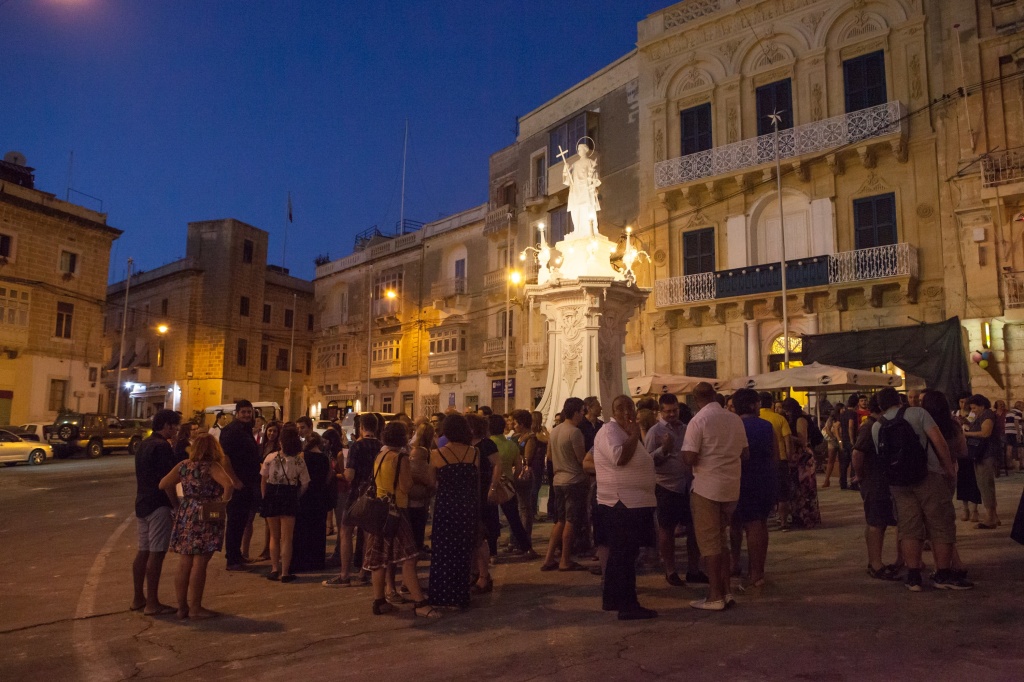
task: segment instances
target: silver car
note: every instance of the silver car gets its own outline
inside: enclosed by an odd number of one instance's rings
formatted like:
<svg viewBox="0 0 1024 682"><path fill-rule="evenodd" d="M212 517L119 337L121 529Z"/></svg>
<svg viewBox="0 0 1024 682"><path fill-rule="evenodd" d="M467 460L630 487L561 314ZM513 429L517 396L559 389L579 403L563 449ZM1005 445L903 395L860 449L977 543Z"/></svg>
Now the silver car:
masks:
<svg viewBox="0 0 1024 682"><path fill-rule="evenodd" d="M20 462L26 462L32 465L40 465L53 458L53 452L51 446L47 443L42 443L23 439L9 431L0 430L0 462L7 466L12 466Z"/></svg>

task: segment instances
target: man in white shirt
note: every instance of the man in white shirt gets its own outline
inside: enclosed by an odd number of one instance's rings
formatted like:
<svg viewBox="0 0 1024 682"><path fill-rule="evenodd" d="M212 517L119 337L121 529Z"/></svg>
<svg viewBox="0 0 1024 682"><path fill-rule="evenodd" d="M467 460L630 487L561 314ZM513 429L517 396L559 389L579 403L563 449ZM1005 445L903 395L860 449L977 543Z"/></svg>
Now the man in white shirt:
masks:
<svg viewBox="0 0 1024 682"><path fill-rule="evenodd" d="M642 443L634 405L629 395L620 395L613 402L613 418L598 431L594 441L593 459L597 482L598 522L604 532L608 547L608 557L604 575L603 610L617 610L619 620L649 619L658 616L655 611L640 606L637 598L635 566L640 546L653 540L653 516L656 505L654 461Z"/></svg>
<svg viewBox="0 0 1024 682"><path fill-rule="evenodd" d="M717 402L715 390L708 382L702 382L695 387L693 395L699 410L687 426L682 453L684 460L693 467L694 478L690 497L693 522L699 548L707 563L707 572L710 580L708 597L690 603L693 608L720 611L735 602L729 590L730 570L729 528L740 490L741 460L748 456L748 445L744 426L740 417L726 410Z"/></svg>

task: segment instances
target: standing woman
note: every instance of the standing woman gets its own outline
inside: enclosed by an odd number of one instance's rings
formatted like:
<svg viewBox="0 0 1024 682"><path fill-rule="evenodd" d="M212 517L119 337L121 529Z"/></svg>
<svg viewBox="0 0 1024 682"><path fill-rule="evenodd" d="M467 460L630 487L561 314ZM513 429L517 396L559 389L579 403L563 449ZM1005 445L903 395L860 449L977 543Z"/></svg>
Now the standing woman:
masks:
<svg viewBox="0 0 1024 682"><path fill-rule="evenodd" d="M747 538L748 560L749 565L748 584L752 587L763 587L765 580L765 568L769 537L767 519L775 504L778 485L775 479L779 470L775 463L780 460L779 446L771 423L759 417L760 400L757 392L751 389L740 389L733 395L733 402L736 412L742 419L749 447L749 458L742 460L739 498L731 524L732 560L732 573L737 576L740 571L740 553L744 531Z"/></svg>
<svg viewBox="0 0 1024 682"><path fill-rule="evenodd" d="M409 504L408 513L415 543L418 550L422 552L426 550L425 543L425 533L428 517L428 509L433 492L429 484L430 454L434 440L434 430L428 421L424 421L417 427L410 444L410 452L409 463L415 483L409 493Z"/></svg>
<svg viewBox="0 0 1024 682"><path fill-rule="evenodd" d="M327 525L326 521L328 509L328 485L333 478L328 455L323 450L323 440L315 431L311 431L304 444L303 458L309 477L309 486L300 499L295 522L292 572L322 571L325 567L325 542Z"/></svg>
<svg viewBox="0 0 1024 682"><path fill-rule="evenodd" d="M442 448L432 451L430 475L437 488L432 533L432 549L429 584L431 606L465 608L470 604L470 563L478 535L480 490L479 452L471 443L473 437L465 416L453 414L444 417L443 431L448 441Z"/></svg>
<svg viewBox="0 0 1024 682"><path fill-rule="evenodd" d="M397 531L392 538L371 534L367 535L363 569L371 571L374 599L372 608L375 616L390 612L394 608L387 598L386 583L388 568L401 566L403 580L403 586L407 588L415 602L415 611L418 616L433 618L440 617L441 613L427 602L418 581L416 567L419 551L415 546L408 518L408 493L413 485L413 477L406 452L408 437L405 425L396 419L386 426L382 435L384 445L374 464L374 477L377 498L390 497L400 512Z"/></svg>
<svg viewBox="0 0 1024 682"><path fill-rule="evenodd" d="M193 422L183 422L180 426L173 445L174 452L179 458L179 462L189 458L189 449L196 436L199 432L199 428L197 424Z"/></svg>
<svg viewBox="0 0 1024 682"><path fill-rule="evenodd" d="M208 564L214 552L222 550L224 535L224 523L204 521L202 511L204 502L229 501L233 491L233 481L224 467L225 457L217 439L208 433L197 438L188 458L173 469L161 480L159 487L170 497L175 510L169 550L181 554L174 586L178 602L177 618L208 618L218 614L202 606ZM182 486L183 497L179 505L175 490L179 482Z"/></svg>
<svg viewBox="0 0 1024 682"><path fill-rule="evenodd" d="M264 430L262 443L260 444L262 457L265 458L269 454L280 451L280 442L281 422L275 420L268 423ZM261 554L257 557L257 561L266 561L270 560L270 523L265 521L264 526L264 549ZM249 544L243 536L243 554L248 555ZM249 538L251 541L251 533Z"/></svg>
<svg viewBox="0 0 1024 682"><path fill-rule="evenodd" d="M290 583L296 579L291 572L295 518L298 511L299 499L309 484L309 475L302 457L302 443L295 425L289 424L280 429L280 450L267 455L261 467L261 488L263 499L261 512L270 527L270 555L273 568L267 579Z"/></svg>
<svg viewBox="0 0 1024 682"><path fill-rule="evenodd" d="M488 500L489 491L493 485L497 485L501 475L501 462L497 446L490 438L487 418L472 412L466 418L471 434L471 445L478 449L479 475L479 517L478 532L475 541L475 571L471 571L476 580L470 590L471 594L484 594L492 591L493 586L489 571L491 561L496 560L497 550L497 541L500 534L500 523L497 506Z"/></svg>
<svg viewBox="0 0 1024 682"><path fill-rule="evenodd" d="M1001 435L997 429L997 417L991 409L991 404L985 396L977 394L970 397L967 403L975 418L966 432L969 453L973 462L976 480L985 516L977 525L978 529L994 529L1001 524L996 508L995 481L996 470L1002 454Z"/></svg>
<svg viewBox="0 0 1024 682"><path fill-rule="evenodd" d="M794 440L797 460L796 465L789 468L794 492L791 512L794 522L805 528L815 528L821 521L817 492L815 460L809 442L810 418L802 410L798 402L792 398L786 398L783 402L784 415L789 421Z"/></svg>
<svg viewBox="0 0 1024 682"><path fill-rule="evenodd" d="M825 479L821 487L825 488L830 487L832 474L837 463L839 451L841 447L841 430L843 407L841 403L834 407L822 431L827 448L827 457L824 475Z"/></svg>
<svg viewBox="0 0 1024 682"><path fill-rule="evenodd" d="M324 453L328 456L330 469L326 492L328 510L327 515L327 535L336 537L340 529L340 521L338 517L339 488L336 476L338 458L344 458L343 441L341 432L333 426L327 428L322 436ZM340 540L338 540L331 559L340 563Z"/></svg>

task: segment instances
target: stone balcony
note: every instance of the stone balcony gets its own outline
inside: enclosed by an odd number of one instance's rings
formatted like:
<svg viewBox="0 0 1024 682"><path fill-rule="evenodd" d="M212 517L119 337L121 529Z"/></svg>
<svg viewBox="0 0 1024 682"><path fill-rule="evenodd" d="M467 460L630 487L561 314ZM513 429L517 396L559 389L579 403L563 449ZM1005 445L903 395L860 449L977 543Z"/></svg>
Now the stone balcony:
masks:
<svg viewBox="0 0 1024 682"><path fill-rule="evenodd" d="M485 340L482 354L484 358L491 359L501 358L505 356L506 350L506 344L505 346L506 337L493 337ZM515 337L508 337L508 353L509 361L514 363L516 350Z"/></svg>
<svg viewBox="0 0 1024 682"><path fill-rule="evenodd" d="M804 307L809 310L811 296L828 295L840 310L845 310L848 294L858 290L864 291L872 306L880 306L882 293L894 287L904 289L910 300L915 300L918 277L918 255L915 247L907 243L896 244L786 261L787 296L804 296ZM660 309L685 309L688 315L706 308L719 317L727 305L741 305L746 318L751 318L755 301L768 299L775 305L781 304L781 263L772 263L663 279L655 282L655 305Z"/></svg>
<svg viewBox="0 0 1024 682"><path fill-rule="evenodd" d="M907 157L905 141L909 128L906 118L906 109L901 102L893 101L881 105L802 125L779 132L779 156L782 161L791 163L800 161L806 156L837 151L842 147L850 145L855 146L866 166L875 164L868 142L888 140L902 161ZM655 163L655 185L662 192L698 181L708 181L721 176L735 176L754 171L766 169L775 162L775 137L774 133ZM834 159L829 159L830 166L839 163Z"/></svg>
<svg viewBox="0 0 1024 682"><path fill-rule="evenodd" d="M522 364L524 367L533 368L544 366L547 361L548 347L546 342L537 342L533 343L526 343L522 345Z"/></svg>
<svg viewBox="0 0 1024 682"><path fill-rule="evenodd" d="M1005 309L1024 309L1024 272L1005 272L1003 276Z"/></svg>
<svg viewBox="0 0 1024 682"><path fill-rule="evenodd" d="M1024 192L1024 146L1011 149L993 152L983 157L981 161L982 193L983 198L989 198L1013 196Z"/></svg>
<svg viewBox="0 0 1024 682"><path fill-rule="evenodd" d="M468 369L468 353L464 351L437 353L429 355L428 364L428 372L432 381L436 384L449 383L459 383L464 380Z"/></svg>
<svg viewBox="0 0 1024 682"><path fill-rule="evenodd" d="M467 279L463 277L457 277L455 278L450 278L435 282L431 286L431 299L436 300L455 296L467 294Z"/></svg>
<svg viewBox="0 0 1024 682"><path fill-rule="evenodd" d="M486 273L484 277L484 289L495 289L505 287L508 280L508 269L503 267Z"/></svg>
<svg viewBox="0 0 1024 682"><path fill-rule="evenodd" d="M515 220L513 213L514 208L506 204L488 211L486 218L483 235L494 235L504 233Z"/></svg>

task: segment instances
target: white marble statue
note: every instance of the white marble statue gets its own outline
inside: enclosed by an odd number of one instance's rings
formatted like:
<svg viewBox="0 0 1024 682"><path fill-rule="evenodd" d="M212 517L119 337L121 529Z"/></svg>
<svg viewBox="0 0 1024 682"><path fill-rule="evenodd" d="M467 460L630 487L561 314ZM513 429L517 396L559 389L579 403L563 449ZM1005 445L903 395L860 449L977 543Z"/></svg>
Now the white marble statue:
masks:
<svg viewBox="0 0 1024 682"><path fill-rule="evenodd" d="M600 209L597 188L602 184L598 175L596 162L591 155L591 148L582 140L577 147L578 159L570 165L566 160L567 151L560 149L560 156L564 162L563 171L563 180L569 187L568 203L567 208L573 220L573 231L567 236L572 238L593 237L598 235L597 213Z"/></svg>

